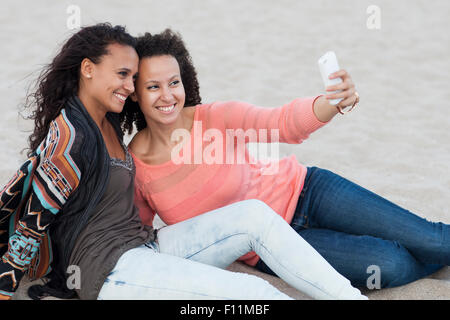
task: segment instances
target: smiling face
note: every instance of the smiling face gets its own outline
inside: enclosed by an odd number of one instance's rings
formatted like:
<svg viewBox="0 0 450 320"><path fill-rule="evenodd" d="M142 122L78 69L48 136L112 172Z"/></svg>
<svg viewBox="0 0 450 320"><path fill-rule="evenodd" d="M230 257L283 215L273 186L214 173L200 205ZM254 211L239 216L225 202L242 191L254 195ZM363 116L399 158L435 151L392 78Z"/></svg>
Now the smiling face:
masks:
<svg viewBox="0 0 450 320"><path fill-rule="evenodd" d="M122 111L126 98L134 92L134 78L137 72L139 60L137 53L133 47L128 46L115 43L107 46L108 54L101 57L100 62L96 64L88 59L83 60L81 67L81 82L79 95L88 110L94 108L100 112L112 112L119 113Z"/></svg>
<svg viewBox="0 0 450 320"><path fill-rule="evenodd" d="M177 60L172 56L166 54L161 56L157 56L142 58L139 64L139 75L136 81L136 93L132 96L133 100L137 100L144 115L147 122L147 127L152 127L152 125L176 125L180 118L180 114L185 102L185 92L181 78L179 66Z"/></svg>

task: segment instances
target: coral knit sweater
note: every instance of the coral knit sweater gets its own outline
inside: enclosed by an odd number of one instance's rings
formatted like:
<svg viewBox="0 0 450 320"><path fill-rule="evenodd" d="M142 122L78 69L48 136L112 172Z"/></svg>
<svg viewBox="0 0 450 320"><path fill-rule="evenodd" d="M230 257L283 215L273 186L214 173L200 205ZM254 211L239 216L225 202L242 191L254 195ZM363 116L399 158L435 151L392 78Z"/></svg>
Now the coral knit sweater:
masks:
<svg viewBox="0 0 450 320"><path fill-rule="evenodd" d="M185 136L177 152L173 153L170 161L159 165L149 165L140 160L132 153L136 166L135 187L135 201L144 224L151 225L156 212L166 224L170 225L236 202L248 199L258 199L266 203L289 223L291 222L306 174L306 167L298 163L294 155L269 163L262 161L256 161L249 154L242 137L245 132L245 142L280 142L297 144L308 138L309 134L326 124L317 119L313 111L313 103L318 97L300 98L278 108L267 108L254 106L243 102L219 102L197 105L194 116L194 123L189 136ZM252 251L239 259L248 264L254 266L260 258ZM266 145L269 151L271 145Z"/></svg>

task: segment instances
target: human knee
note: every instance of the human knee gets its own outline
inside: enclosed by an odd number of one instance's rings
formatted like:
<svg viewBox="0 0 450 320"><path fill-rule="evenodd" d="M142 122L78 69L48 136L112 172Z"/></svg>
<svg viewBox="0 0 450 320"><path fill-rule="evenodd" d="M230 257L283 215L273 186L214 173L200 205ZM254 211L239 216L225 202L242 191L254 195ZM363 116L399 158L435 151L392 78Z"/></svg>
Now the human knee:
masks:
<svg viewBox="0 0 450 320"><path fill-rule="evenodd" d="M250 199L246 201L248 207L247 214L257 219L261 219L261 217L269 218L275 216L277 213L269 206L264 202L260 200L256 199Z"/></svg>
<svg viewBox="0 0 450 320"><path fill-rule="evenodd" d="M243 227L244 226L246 231L250 234L260 234L262 230L265 230L273 224L274 219L280 218L276 212L272 208L262 201L255 199L251 199L249 200L245 200L245 205L239 213L238 219Z"/></svg>
<svg viewBox="0 0 450 320"><path fill-rule="evenodd" d="M379 273L379 282L382 288L394 287L406 284L416 280L422 277L423 271L422 265L409 253L409 251L398 243L394 241L391 245L393 250L392 250L390 255L379 261L378 265L372 266L377 268L372 268L373 273Z"/></svg>

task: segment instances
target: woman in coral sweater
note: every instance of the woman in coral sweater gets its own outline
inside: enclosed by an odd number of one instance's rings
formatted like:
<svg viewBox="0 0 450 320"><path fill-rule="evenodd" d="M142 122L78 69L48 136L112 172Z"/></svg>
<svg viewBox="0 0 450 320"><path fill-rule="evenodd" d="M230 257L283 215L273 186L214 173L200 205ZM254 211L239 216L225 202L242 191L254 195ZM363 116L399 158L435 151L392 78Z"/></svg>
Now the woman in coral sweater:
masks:
<svg viewBox="0 0 450 320"><path fill-rule="evenodd" d="M257 199L263 201L281 216L299 234L309 243L340 273L350 280L354 286L377 288L402 285L430 274L450 262L450 226L440 223L432 223L327 170L314 167L306 167L296 161L294 156L271 162L257 161L250 156L245 146L246 142L269 142L300 143L347 107L354 107L359 99L350 75L343 69L330 76L343 79L341 84L327 88L327 92L340 89L339 93L296 99L278 108L263 108L235 101L201 104L195 68L180 36L169 30L157 35L146 34L138 39L137 51L140 57L139 76L136 82L136 91L127 102L121 115L123 127L131 133L135 124L138 131L128 147L136 163L135 200L144 223L151 225L156 212L166 224L171 225L223 206L248 199ZM252 252L240 258L246 263L268 273L274 272ZM336 108L327 100L342 98ZM256 217L254 224L262 223ZM164 237L164 228L159 234Z"/></svg>

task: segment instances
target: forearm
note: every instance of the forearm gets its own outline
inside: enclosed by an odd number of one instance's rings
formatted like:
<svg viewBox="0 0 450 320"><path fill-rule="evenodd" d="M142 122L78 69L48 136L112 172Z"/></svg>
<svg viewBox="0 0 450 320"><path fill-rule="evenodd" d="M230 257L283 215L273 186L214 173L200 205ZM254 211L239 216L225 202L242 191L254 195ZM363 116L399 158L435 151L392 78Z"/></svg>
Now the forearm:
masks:
<svg viewBox="0 0 450 320"><path fill-rule="evenodd" d="M320 96L320 97L316 99L314 103L313 108L314 113L318 120L325 123L326 122L330 121L338 112L337 108L329 103L329 100L324 96Z"/></svg>
<svg viewBox="0 0 450 320"><path fill-rule="evenodd" d="M54 214L47 210L43 210L38 212L32 211L27 207L26 209L28 213L19 221L14 234L10 235L8 250L3 256L0 263L0 299L10 299L14 294L17 289L21 279L30 267L37 268L40 261L45 259L40 257L38 262L33 262L38 254L44 239L46 240L45 233L49 224L54 218ZM40 222L48 222L47 226L42 226ZM33 192L31 196L36 196Z"/></svg>
<svg viewBox="0 0 450 320"><path fill-rule="evenodd" d="M226 102L217 102L210 106L207 110L210 114L207 118L212 119L211 126L224 130L233 129L243 129L246 133L249 129L257 133L255 140L249 133L247 142L263 142L265 143L278 142L294 144L298 144L307 139L310 134L324 125L336 112L335 107L329 105L324 96L316 96L311 97L298 98L282 106L274 108L260 107L252 105L247 103L234 101ZM267 132L274 132L271 130L278 130L279 134L277 141L272 141L271 133L267 136ZM327 109L326 103L329 108L328 112L321 111L319 117L314 109L319 107L319 111ZM259 134L262 132L266 132L265 136L261 136L266 140L261 140ZM329 112L335 112L335 113L330 115Z"/></svg>

